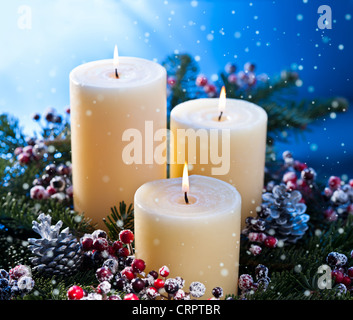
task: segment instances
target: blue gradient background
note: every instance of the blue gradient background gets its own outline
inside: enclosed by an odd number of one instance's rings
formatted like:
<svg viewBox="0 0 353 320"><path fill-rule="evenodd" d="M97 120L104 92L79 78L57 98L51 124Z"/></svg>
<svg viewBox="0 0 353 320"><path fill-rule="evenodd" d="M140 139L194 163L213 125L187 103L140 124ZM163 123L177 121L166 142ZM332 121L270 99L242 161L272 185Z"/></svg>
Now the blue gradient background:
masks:
<svg viewBox="0 0 353 320"><path fill-rule="evenodd" d="M54 107L61 113L69 103L69 72L76 66L84 62L112 57L115 43L119 46L119 54L147 58L162 62L166 56L174 52L188 53L197 58L201 72L209 76L220 73L227 62L233 62L242 67L247 60L256 63L258 73L266 73L270 76L277 74L284 68L296 67L304 84L298 90L298 99L322 97L343 96L352 101L353 97L352 83L353 23L353 0L285 0L191 1L181 0L131 0L127 1L107 0L50 0L3 1L0 6L0 113L7 112L19 118L27 133L37 129L30 116L35 112L42 112L49 107ZM331 117L317 121L303 139L296 140L290 135L290 144L278 144L278 153L290 148L296 158L306 162L324 175L345 174L353 178L353 109L332 119ZM332 8L333 27L330 31L317 29L318 7L324 4ZM19 29L20 9L24 4L31 10L32 24L29 30Z"/></svg>

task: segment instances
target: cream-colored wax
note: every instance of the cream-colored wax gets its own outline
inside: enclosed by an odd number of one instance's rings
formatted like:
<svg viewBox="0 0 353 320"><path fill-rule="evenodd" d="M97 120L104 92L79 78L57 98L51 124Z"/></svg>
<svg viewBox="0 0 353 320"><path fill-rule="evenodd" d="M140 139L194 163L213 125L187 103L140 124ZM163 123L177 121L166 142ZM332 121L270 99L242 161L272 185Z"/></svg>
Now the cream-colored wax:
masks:
<svg viewBox="0 0 353 320"><path fill-rule="evenodd" d="M226 105L220 121L218 121L219 113L218 107L219 103L219 98L209 99L203 99L191 100L178 105L171 111L171 149L175 156L171 156L170 177L182 177L184 160L188 161L190 174L198 174L212 176L225 181L236 187L242 198L242 228L244 228L246 216L256 216L256 209L261 203L261 198L264 181L264 172L266 147L267 115L263 108L243 100L233 99L226 99ZM191 157L188 154L188 139L177 139L177 133L178 129L192 129L196 131L200 129L207 131L208 141L197 139L195 155ZM219 130L218 139L218 148L212 148L210 134L211 130ZM208 152L209 157L205 164L200 162L200 150ZM217 153L222 160L219 164L211 163L216 161L211 157ZM223 166L225 172L212 172L215 168L219 168ZM178 160L178 156L185 156L185 159ZM227 147L228 145L229 153L227 155ZM223 129L224 133L220 134Z"/></svg>
<svg viewBox="0 0 353 320"><path fill-rule="evenodd" d="M188 195L189 204L186 204L182 190L182 178L166 179L149 182L140 187L135 194L135 251L137 257L146 261L146 271L157 270L165 264L170 270L170 277L181 276L185 281L185 286L182 290L189 291L190 282L198 281L203 283L207 289L204 298L209 298L213 288L219 286L223 288L225 294L236 294L238 277L241 205L241 197L235 188L229 184L215 178L197 175L193 175L188 178L190 185Z"/></svg>
<svg viewBox="0 0 353 320"><path fill-rule="evenodd" d="M148 128L153 130L152 134L159 129L166 129L166 72L164 68L156 63L144 59L127 57L120 57L118 68L119 80L115 75L115 65L113 60L105 60L90 62L79 66L70 73L71 130L74 200L75 211L83 212L103 229L102 219L111 214L110 208L122 201L128 204L133 203L134 194L138 187L145 182L166 177L166 164L147 161L144 156L144 150L135 150L142 161L138 163L130 162L123 158L123 150L131 141L123 141L123 135L126 130L136 129L141 133L143 149L145 145L145 137L146 121L149 121ZM158 145L166 144L166 142L158 142Z"/></svg>

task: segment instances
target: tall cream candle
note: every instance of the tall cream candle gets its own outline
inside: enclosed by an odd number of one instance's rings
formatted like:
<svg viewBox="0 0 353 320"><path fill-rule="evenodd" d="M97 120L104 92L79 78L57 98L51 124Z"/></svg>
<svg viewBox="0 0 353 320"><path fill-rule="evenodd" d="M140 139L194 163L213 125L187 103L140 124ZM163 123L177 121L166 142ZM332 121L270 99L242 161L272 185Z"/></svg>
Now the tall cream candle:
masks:
<svg viewBox="0 0 353 320"><path fill-rule="evenodd" d="M118 61L116 59L103 60L86 63L75 68L70 74L71 131L72 137L72 152L74 203L75 210L82 212L100 227L105 228L102 219L111 213L110 208L122 201L128 204L133 203L134 193L145 182L166 177L166 163L150 161L142 158L140 163L124 160L124 149L129 144L130 135L124 136L124 132L132 129L141 133L142 142L146 135L146 122L152 136L159 129L166 129L166 71L161 65L144 59L129 57L119 57ZM166 148L166 141L157 143L160 147ZM147 145L153 149L151 138Z"/></svg>
<svg viewBox="0 0 353 320"><path fill-rule="evenodd" d="M190 187L188 192L181 178L164 179L146 183L138 189L135 195L135 249L136 257L145 260L147 270L157 270L165 265L170 269L170 277L181 276L185 281L184 291L188 291L191 282L198 281L206 285L206 292L203 298L208 298L212 296L211 292L213 288L219 286L223 288L225 294L236 294L238 277L240 234L241 199L239 194L233 186L215 178L197 175L189 176ZM188 203L186 203L186 190Z"/></svg>
<svg viewBox="0 0 353 320"><path fill-rule="evenodd" d="M188 161L190 174L198 174L216 177L235 186L242 198L242 228L244 228L246 216L256 216L256 208L260 205L264 181L264 173L267 125L267 115L263 108L244 100L232 99L223 99L223 105L221 99L215 98L191 100L178 105L171 111L171 151L170 178L182 176L183 165L184 161ZM192 139L178 133L188 130L197 134L193 136L196 143L191 143ZM218 132L216 138L212 141L212 131ZM220 163L216 165L214 158ZM208 159L203 159L207 153ZM188 150L190 145L192 150Z"/></svg>

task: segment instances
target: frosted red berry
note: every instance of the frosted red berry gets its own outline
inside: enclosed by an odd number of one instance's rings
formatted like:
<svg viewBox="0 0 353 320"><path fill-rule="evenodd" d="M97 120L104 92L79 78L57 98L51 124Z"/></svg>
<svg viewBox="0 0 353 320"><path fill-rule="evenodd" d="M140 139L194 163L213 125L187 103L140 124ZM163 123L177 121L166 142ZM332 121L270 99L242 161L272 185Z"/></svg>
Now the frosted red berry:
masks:
<svg viewBox="0 0 353 320"><path fill-rule="evenodd" d="M347 275L351 278L353 278L353 267L351 267L347 269Z"/></svg>
<svg viewBox="0 0 353 320"><path fill-rule="evenodd" d="M118 251L118 255L121 257L127 257L129 255L129 251L128 248L124 247L122 249L121 247Z"/></svg>
<svg viewBox="0 0 353 320"><path fill-rule="evenodd" d="M139 300L138 296L132 293L128 294L127 294L124 296L124 300Z"/></svg>
<svg viewBox="0 0 353 320"><path fill-rule="evenodd" d="M242 290L247 290L251 289L254 283L254 281L251 275L247 274L242 274L239 278L239 288Z"/></svg>
<svg viewBox="0 0 353 320"><path fill-rule="evenodd" d="M162 266L159 270L159 274L163 277L167 277L168 276L170 272L168 267L166 266Z"/></svg>
<svg viewBox="0 0 353 320"><path fill-rule="evenodd" d="M129 280L131 281L131 280L135 278L135 274L132 268L133 267L126 267L122 270L121 275L125 277Z"/></svg>
<svg viewBox="0 0 353 320"><path fill-rule="evenodd" d="M67 292L67 296L69 300L79 300L83 298L84 296L84 291L80 286L74 285L69 288Z"/></svg>
<svg viewBox="0 0 353 320"><path fill-rule="evenodd" d="M115 241L112 245L112 247L116 252L123 247L123 243L120 241Z"/></svg>
<svg viewBox="0 0 353 320"><path fill-rule="evenodd" d="M134 238L134 234L129 230L124 230L119 233L119 239L125 244L129 244L133 242Z"/></svg>
<svg viewBox="0 0 353 320"><path fill-rule="evenodd" d="M164 283L165 284L163 279L156 279L154 282L154 287L158 289L160 289L164 287Z"/></svg>
<svg viewBox="0 0 353 320"><path fill-rule="evenodd" d="M107 267L102 267L96 270L96 277L99 282L108 281L110 281L113 277L114 276L110 269Z"/></svg>
<svg viewBox="0 0 353 320"><path fill-rule="evenodd" d="M328 181L329 187L334 190L340 187L341 183L341 179L339 177L335 176L331 176Z"/></svg>
<svg viewBox="0 0 353 320"><path fill-rule="evenodd" d="M292 171L289 171L284 174L282 179L284 183L291 182L296 183L297 179L297 177L296 173Z"/></svg>
<svg viewBox="0 0 353 320"><path fill-rule="evenodd" d="M135 272L139 273L145 270L146 265L144 261L145 260L139 259L134 259L131 265L131 266Z"/></svg>
<svg viewBox="0 0 353 320"><path fill-rule="evenodd" d="M272 236L267 236L265 240L264 241L264 245L269 248L274 248L276 247L278 242L277 238L276 238Z"/></svg>
<svg viewBox="0 0 353 320"><path fill-rule="evenodd" d="M202 86L202 87L206 85L208 82L207 78L205 78L207 77L203 75L199 75L198 77L197 75L196 81L196 85L198 86Z"/></svg>
<svg viewBox="0 0 353 320"><path fill-rule="evenodd" d="M81 241L81 245L83 250L85 251L89 251L93 249L93 239L89 237L84 237Z"/></svg>
<svg viewBox="0 0 353 320"><path fill-rule="evenodd" d="M98 239L94 239L93 244L94 249L98 250L99 251L103 251L108 249L109 245L108 241L106 240L108 239L102 238L96 238Z"/></svg>
<svg viewBox="0 0 353 320"><path fill-rule="evenodd" d="M352 281L350 277L346 275L345 275L342 280L342 283L347 287L349 287Z"/></svg>
<svg viewBox="0 0 353 320"><path fill-rule="evenodd" d="M342 283L342 282L344 278L344 273L338 269L336 269L331 272L332 277L336 284L337 283Z"/></svg>

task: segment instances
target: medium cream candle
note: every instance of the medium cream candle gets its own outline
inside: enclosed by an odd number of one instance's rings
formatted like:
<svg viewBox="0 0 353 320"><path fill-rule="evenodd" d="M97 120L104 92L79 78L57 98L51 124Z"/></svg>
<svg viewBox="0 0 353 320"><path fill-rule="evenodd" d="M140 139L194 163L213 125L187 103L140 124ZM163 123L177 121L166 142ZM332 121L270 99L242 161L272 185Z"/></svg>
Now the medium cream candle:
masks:
<svg viewBox="0 0 353 320"><path fill-rule="evenodd" d="M267 115L263 108L244 100L228 99L223 100L215 98L191 100L178 105L171 111L171 145L170 174L171 178L182 176L183 164L185 160L190 164L189 168L190 174L198 174L216 177L235 186L242 198L242 228L244 228L246 216L256 216L256 209L261 203L261 197L263 188L266 145ZM196 143L190 144L189 136L180 135L179 131L196 132ZM212 140L212 130L218 132L216 138ZM218 164L212 162L213 158L217 160ZM202 159L207 153L208 159ZM189 145L194 150L189 150Z"/></svg>
<svg viewBox="0 0 353 320"><path fill-rule="evenodd" d="M188 291L191 282L198 281L206 285L206 292L203 298L209 298L213 288L219 286L223 288L224 294L236 294L238 277L240 236L241 199L239 194L233 186L215 178L197 175L189 176L189 192L182 183L182 178L164 179L146 183L138 189L135 195L135 256L145 260L147 268L151 270L157 270L165 265L170 269L170 277L181 276L185 281L184 291Z"/></svg>
<svg viewBox="0 0 353 320"><path fill-rule="evenodd" d="M120 57L113 59L90 62L76 67L70 74L71 131L74 199L75 210L82 212L101 228L105 227L102 219L111 213L110 208L122 201L128 204L133 203L134 194L138 187L148 181L166 178L166 164L161 162L147 161L143 157L140 163L128 161L123 157L130 136L125 137L123 133L133 129L141 134L141 138L145 139L146 122L148 122L151 136L159 129L166 130L166 71L161 65L144 59L129 57ZM161 147L166 148L166 141L157 143ZM154 142L150 139L148 146L154 148L150 144Z"/></svg>

